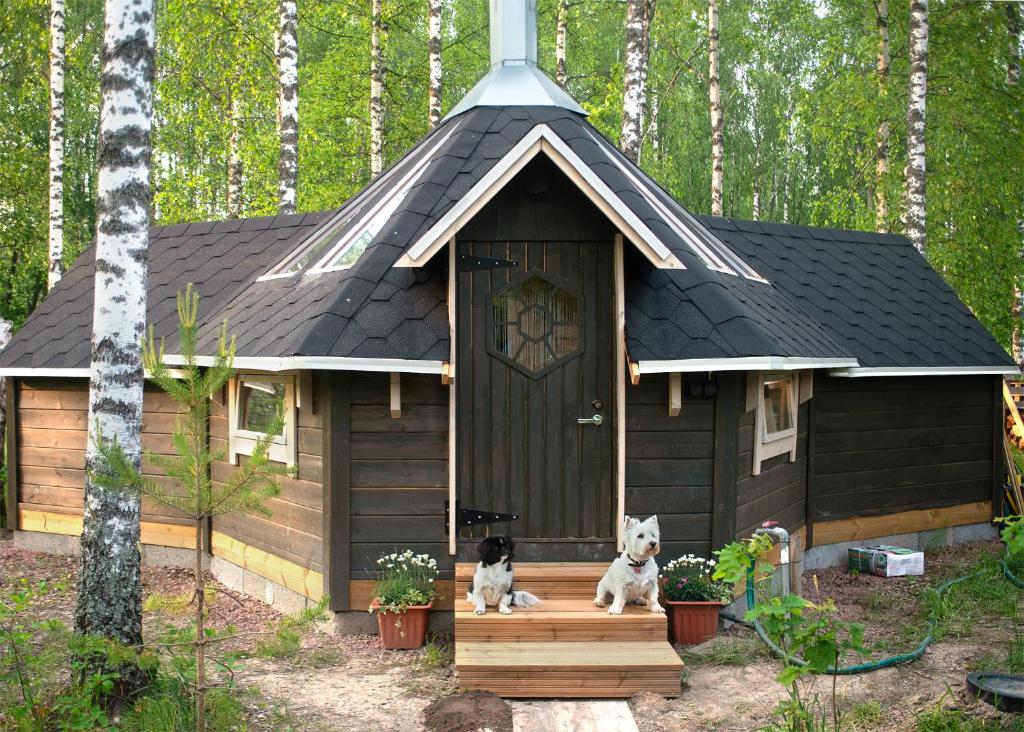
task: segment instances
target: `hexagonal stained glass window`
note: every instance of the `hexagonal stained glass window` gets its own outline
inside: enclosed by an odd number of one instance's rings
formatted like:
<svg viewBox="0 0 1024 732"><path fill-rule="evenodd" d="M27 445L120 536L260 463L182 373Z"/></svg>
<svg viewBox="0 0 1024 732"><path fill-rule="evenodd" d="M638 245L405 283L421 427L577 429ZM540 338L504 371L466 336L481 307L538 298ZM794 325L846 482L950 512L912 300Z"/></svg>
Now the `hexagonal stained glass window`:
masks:
<svg viewBox="0 0 1024 732"><path fill-rule="evenodd" d="M494 353L528 373L538 374L562 361L578 354L581 349L579 307L577 297L539 274L533 274L510 285L492 296L491 303L492 348Z"/></svg>

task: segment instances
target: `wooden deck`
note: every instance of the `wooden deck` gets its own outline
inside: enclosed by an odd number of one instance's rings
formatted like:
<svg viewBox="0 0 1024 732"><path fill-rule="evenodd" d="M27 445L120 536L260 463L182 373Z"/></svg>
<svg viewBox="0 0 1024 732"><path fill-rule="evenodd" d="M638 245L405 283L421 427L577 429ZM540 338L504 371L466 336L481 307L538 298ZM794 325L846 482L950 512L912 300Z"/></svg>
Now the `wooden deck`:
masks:
<svg viewBox="0 0 1024 732"><path fill-rule="evenodd" d="M516 563L516 589L531 591L543 601L532 608L513 608L513 615L502 615L490 607L484 616L475 615L465 596L473 571L473 564L459 564L456 569L455 628L456 645L455 663L461 688L489 690L506 697L627 697L643 689L668 696L679 695L682 662L667 640L666 616L635 606L627 607L622 616L613 616L592 604L596 586L607 565L586 563Z"/></svg>

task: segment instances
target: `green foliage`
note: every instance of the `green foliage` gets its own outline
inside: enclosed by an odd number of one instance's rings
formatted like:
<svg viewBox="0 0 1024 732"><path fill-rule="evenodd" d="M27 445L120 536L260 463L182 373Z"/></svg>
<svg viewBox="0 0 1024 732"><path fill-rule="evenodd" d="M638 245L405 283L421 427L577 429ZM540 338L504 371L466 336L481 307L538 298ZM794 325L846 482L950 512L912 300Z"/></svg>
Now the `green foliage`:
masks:
<svg viewBox="0 0 1024 732"><path fill-rule="evenodd" d="M410 549L403 552L384 555L376 561L382 572L375 585L375 601L369 612L402 613L412 606L425 605L432 601L436 594L435 582L437 575L437 561L425 554L414 554Z"/></svg>
<svg viewBox="0 0 1024 732"><path fill-rule="evenodd" d="M706 602L719 602L726 603L732 600L731 588L726 584L711 577L716 560L707 560L690 554L668 562L660 571L659 578L664 596L671 601Z"/></svg>
<svg viewBox="0 0 1024 732"><path fill-rule="evenodd" d="M1000 536L1005 545L1008 556L1008 560L1019 566L1024 560L1024 516L1013 515L997 519L1002 525Z"/></svg>
<svg viewBox="0 0 1024 732"><path fill-rule="evenodd" d="M770 566L761 561L764 556L772 547L772 538L766 534L756 534L738 542L733 542L714 552L718 559L717 565L712 575L714 579L723 581L731 585L746 581L749 573L770 570Z"/></svg>
<svg viewBox="0 0 1024 732"><path fill-rule="evenodd" d="M436 638L430 638L425 645L420 663L423 669L427 671L435 671L439 669L451 666L454 661L454 648L451 643L440 641Z"/></svg>
<svg viewBox="0 0 1024 732"><path fill-rule="evenodd" d="M956 697L948 690L946 696L933 707L916 715L916 732L1024 732L1024 720L1013 718L1002 720L977 717L957 706L949 706L956 703Z"/></svg>

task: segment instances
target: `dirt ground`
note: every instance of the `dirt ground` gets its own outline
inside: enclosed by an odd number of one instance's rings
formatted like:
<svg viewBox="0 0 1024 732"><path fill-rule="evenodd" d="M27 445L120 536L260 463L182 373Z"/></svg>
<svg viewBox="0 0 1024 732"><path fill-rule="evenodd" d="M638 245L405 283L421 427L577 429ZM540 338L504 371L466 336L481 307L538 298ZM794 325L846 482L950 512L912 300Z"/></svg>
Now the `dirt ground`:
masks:
<svg viewBox="0 0 1024 732"><path fill-rule="evenodd" d="M442 640L418 651L383 652L373 636L337 636L314 630L303 637L300 648L274 657L247 659L235 677L239 686L254 690L261 703L253 705L254 722L270 708L287 720L290 729L374 732L411 732L424 729L424 713L429 705L456 693L450 646ZM995 619L982 613L971 623L962 623L935 642L921 661L901 667L834 679L846 730L916 730L919 715L942 705L956 707L979 719L997 719L991 708L964 697L964 673L992 660L994 652L1024 634L1020 602L1024 592L1002 592L1002 614ZM748 629L735 625L710 643L695 649L680 649L687 664L680 698L669 700L645 693L633 698L631 706L641 732L697 730L754 730L768 722L783 689L773 680L780 667ZM835 598L842 618L865 623L873 659L912 647L927 614L920 604L923 590L999 551L998 543L983 543L929 553L926 578L884 579L831 570L804 575L805 595L813 600ZM77 559L15 550L11 542L0 541L0 592L23 578L60 585L33 608L41 616L71 620ZM191 582L188 570L146 567L142 573L146 596L144 627L150 633L161 623L186 623ZM246 632L261 630L280 616L255 598L217 593L212 604L213 625L232 624ZM803 689L807 698L831 699L833 677L817 677ZM445 707L455 729L465 710L457 705ZM241 643L245 650L255 650L257 635ZM493 728L506 728L494 710ZM964 606L953 611L966 614L976 611Z"/></svg>

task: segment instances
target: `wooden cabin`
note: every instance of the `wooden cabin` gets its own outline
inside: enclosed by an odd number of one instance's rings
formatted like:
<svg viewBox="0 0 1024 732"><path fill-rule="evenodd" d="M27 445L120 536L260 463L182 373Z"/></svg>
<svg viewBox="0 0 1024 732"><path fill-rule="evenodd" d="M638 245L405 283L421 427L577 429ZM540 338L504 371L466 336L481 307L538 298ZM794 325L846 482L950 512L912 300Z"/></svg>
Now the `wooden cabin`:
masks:
<svg viewBox="0 0 1024 732"><path fill-rule="evenodd" d="M150 244L149 322L176 353L175 295L191 281L202 295L201 351L212 356L222 321L238 339L236 380L213 400L210 443L228 454L212 471L220 479L247 458L268 409L284 404L287 424L273 446L274 459L292 468L267 518L242 514L215 519L207 532L213 570L222 581L280 604L330 595L330 606L351 629L364 628L378 555L398 548L430 553L441 563L443 600L434 619L453 618L462 686L494 689L506 695L627 695L642 688L678 694L679 661L665 640L664 619L635 607L616 620L589 605L598 577L617 550L623 515L660 515L664 561L688 552L704 555L774 519L802 541L803 559L816 567L835 560L850 542L889 536L955 539L986 534L1002 488L1001 379L1015 364L919 253L901 236L692 215L588 123L585 111L537 68L533 2L492 3L492 70L434 131L352 200L326 212L155 227ZM70 550L81 524L94 267L89 249L33 313L0 358L10 395L8 518L23 545ZM478 537L488 530L516 537L520 585L551 600L535 611L475 618L460 600ZM146 503L141 531L146 552L168 561L195 538L171 509ZM176 411L165 394L146 390L143 440L147 449L168 452Z"/></svg>

